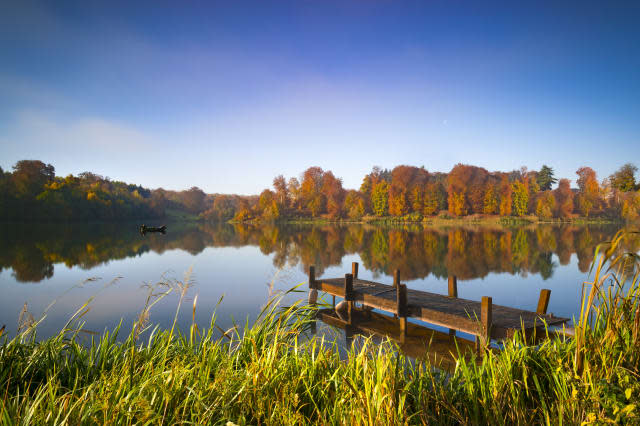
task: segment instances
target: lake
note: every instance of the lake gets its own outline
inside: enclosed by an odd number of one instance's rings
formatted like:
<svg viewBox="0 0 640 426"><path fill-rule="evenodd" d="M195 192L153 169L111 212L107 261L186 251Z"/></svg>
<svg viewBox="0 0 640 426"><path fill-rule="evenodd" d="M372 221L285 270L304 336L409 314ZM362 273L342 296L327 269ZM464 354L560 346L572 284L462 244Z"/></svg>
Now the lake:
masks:
<svg viewBox="0 0 640 426"><path fill-rule="evenodd" d="M4 324L10 335L15 335L23 306L38 320L46 310L46 319L38 326L38 336L43 337L56 333L82 304L92 298L89 311L82 317L86 329L99 332L117 325L122 320L126 333L144 306L151 284L189 280L190 286L177 322L185 330L191 325L193 300L197 294L196 322L206 328L215 309L220 328L254 319L269 298L302 283L306 292L308 266L315 265L317 277L340 277L351 270L351 262L360 262L359 277L391 284L394 269L400 269L403 283L411 288L446 294L448 275L458 276L458 297L476 300L491 295L493 303L535 311L540 289L552 289L548 312L567 317L578 316L582 284L587 278L596 245L611 238L618 229L619 225L534 225L510 228L470 226L445 228L424 228L420 225L385 227L368 225L235 225L169 224L167 233L141 235L136 224L39 225L0 224L0 326ZM167 327L172 324L179 296L175 292L153 307L149 322ZM287 296L287 302L304 297L305 292Z"/></svg>

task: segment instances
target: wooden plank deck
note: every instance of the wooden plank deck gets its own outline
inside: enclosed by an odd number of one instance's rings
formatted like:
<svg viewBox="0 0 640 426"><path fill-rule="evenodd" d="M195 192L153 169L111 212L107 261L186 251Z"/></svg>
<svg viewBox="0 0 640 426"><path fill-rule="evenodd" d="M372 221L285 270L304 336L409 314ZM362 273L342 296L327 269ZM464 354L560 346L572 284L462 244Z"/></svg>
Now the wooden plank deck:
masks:
<svg viewBox="0 0 640 426"><path fill-rule="evenodd" d="M366 280L357 279L357 263L352 270L356 274L346 274L344 278L327 278L315 279L314 267L310 268L310 288L344 298L351 304L355 302L403 317L411 317L425 322L489 339L502 339L511 337L518 330L528 333L542 326L545 321L549 326L562 324L570 320L546 313L550 291L542 290L537 312L491 304L491 298L484 297L482 302L455 297L457 290L456 281L453 277L454 288L452 289L450 278L449 293L455 296L449 296L417 290L408 289L399 282L399 272L396 273L393 286ZM403 302L403 292L407 293Z"/></svg>

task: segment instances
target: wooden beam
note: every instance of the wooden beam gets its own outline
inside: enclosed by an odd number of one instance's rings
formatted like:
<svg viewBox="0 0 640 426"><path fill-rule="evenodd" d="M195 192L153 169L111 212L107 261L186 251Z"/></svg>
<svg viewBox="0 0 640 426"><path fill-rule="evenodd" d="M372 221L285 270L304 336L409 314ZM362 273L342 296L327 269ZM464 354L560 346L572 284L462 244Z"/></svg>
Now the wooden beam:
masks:
<svg viewBox="0 0 640 426"><path fill-rule="evenodd" d="M315 288L315 267L316 266L312 265L310 266L309 267L309 287L311 288Z"/></svg>
<svg viewBox="0 0 640 426"><path fill-rule="evenodd" d="M481 300L481 314L482 334L481 336L483 341L482 342L483 346L488 346L490 342L491 338L492 316L492 297L483 296Z"/></svg>
<svg viewBox="0 0 640 426"><path fill-rule="evenodd" d="M547 311L550 298L551 290L549 289L542 289L540 293L539 299L537 307L536 313L541 314L546 314Z"/></svg>
<svg viewBox="0 0 640 426"><path fill-rule="evenodd" d="M448 278L448 296L452 298L457 298L458 296L457 283L457 277L454 275L450 275ZM454 329L449 329L449 335L451 336L455 336L456 334L456 330Z"/></svg>
<svg viewBox="0 0 640 426"><path fill-rule="evenodd" d="M448 277L448 296L453 298L457 298L458 297L457 278L455 275L452 275Z"/></svg>
<svg viewBox="0 0 640 426"><path fill-rule="evenodd" d="M344 298L348 305L347 310L349 321L351 320L351 315L353 308L354 300L353 281L353 274L345 274L344 285Z"/></svg>
<svg viewBox="0 0 640 426"><path fill-rule="evenodd" d="M407 289L406 285L400 284L397 288L396 309L397 313L400 323L400 329L402 332L406 332L407 318L408 311L407 306Z"/></svg>
<svg viewBox="0 0 640 426"><path fill-rule="evenodd" d="M358 277L358 262L352 262L352 273L353 279L357 279Z"/></svg>

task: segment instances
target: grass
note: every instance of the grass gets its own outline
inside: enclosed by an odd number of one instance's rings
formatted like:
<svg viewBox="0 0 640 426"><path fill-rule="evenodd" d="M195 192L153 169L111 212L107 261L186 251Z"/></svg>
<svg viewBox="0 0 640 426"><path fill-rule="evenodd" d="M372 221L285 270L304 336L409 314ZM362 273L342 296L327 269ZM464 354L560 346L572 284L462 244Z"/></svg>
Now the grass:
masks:
<svg viewBox="0 0 640 426"><path fill-rule="evenodd" d="M4 338L0 351L0 421L4 424L91 424L95 423L140 424L191 423L204 424L396 424L640 424L640 261L636 253L615 254L625 234L619 233L612 242L599 248L590 283L585 283L583 304L574 339L552 338L537 346L526 345L519 336L505 343L502 352L488 352L481 361L460 358L453 372L444 372L428 361L412 361L401 355L391 343L376 345L369 341L340 358L336 344L308 335L316 308L299 304L282 308L275 299L267 305L254 325L224 331L217 326L215 314L206 330L200 330L195 323L184 334L175 328L161 330L143 325L153 304L169 291L151 295L143 312L124 341L119 341L122 326L83 344L81 318L87 307L83 306L57 336L37 342L32 325L13 339ZM188 285L181 283L176 319ZM196 301L191 312L195 319Z"/></svg>

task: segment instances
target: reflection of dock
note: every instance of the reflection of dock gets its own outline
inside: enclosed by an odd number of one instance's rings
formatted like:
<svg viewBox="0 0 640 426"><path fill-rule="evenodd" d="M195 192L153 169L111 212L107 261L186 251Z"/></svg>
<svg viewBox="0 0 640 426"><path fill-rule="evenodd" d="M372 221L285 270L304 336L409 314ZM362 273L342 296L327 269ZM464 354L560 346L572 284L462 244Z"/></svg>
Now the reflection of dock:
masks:
<svg viewBox="0 0 640 426"><path fill-rule="evenodd" d="M318 311L317 318L327 324L344 330L348 348L354 335L358 334L366 336L378 336L389 339L397 343L400 349L405 355L417 359L427 357L435 364L441 367L448 368L455 366L457 354L470 355L475 351L475 344L468 340L460 338L422 326L408 322L406 332L400 332L398 324L400 320L389 316L367 310L356 309L352 311L351 323L332 309L322 309Z"/></svg>
<svg viewBox="0 0 640 426"><path fill-rule="evenodd" d="M550 326L562 324L570 320L546 313L551 290L542 290L536 312L529 311L492 304L492 298L484 296L480 302L457 298L457 282L455 277L449 277L449 296L415 290L407 289L406 285L400 283L400 274L397 270L394 275L394 282L392 286L370 281L358 279L358 264L353 262L351 274L346 274L344 278L316 279L313 265L309 270L309 284L310 288L344 298L346 302L346 317L348 322L353 311L354 303L358 302L366 306L395 314L399 319L399 329L406 333L408 317L447 328L453 333L459 331L477 336L485 347L491 339L502 339L511 337L518 330L523 331L528 336L545 323Z"/></svg>

